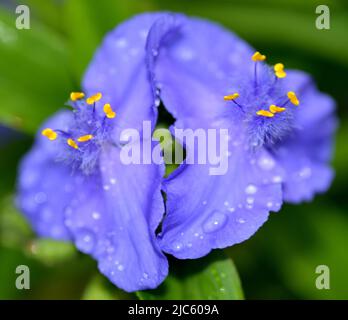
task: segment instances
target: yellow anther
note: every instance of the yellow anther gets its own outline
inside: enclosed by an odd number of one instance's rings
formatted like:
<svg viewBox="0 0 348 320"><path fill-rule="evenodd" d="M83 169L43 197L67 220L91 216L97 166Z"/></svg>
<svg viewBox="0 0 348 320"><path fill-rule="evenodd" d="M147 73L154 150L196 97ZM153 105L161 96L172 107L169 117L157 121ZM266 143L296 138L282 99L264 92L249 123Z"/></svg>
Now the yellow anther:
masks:
<svg viewBox="0 0 348 320"><path fill-rule="evenodd" d="M110 104L106 103L108 104L105 104L103 109L105 114L107 118L112 119L116 117L116 113L113 110Z"/></svg>
<svg viewBox="0 0 348 320"><path fill-rule="evenodd" d="M287 94L288 98L289 98L290 102L296 106L297 106L301 103L300 102L297 97L295 93L291 91L290 90Z"/></svg>
<svg viewBox="0 0 348 320"><path fill-rule="evenodd" d="M93 140L93 135L85 135L80 137L76 140L79 142L87 142L91 140L92 138Z"/></svg>
<svg viewBox="0 0 348 320"><path fill-rule="evenodd" d="M284 70L284 65L282 63L278 63L274 65L274 70L275 74L278 78L282 78L286 77L286 72Z"/></svg>
<svg viewBox="0 0 348 320"><path fill-rule="evenodd" d="M229 101L237 99L239 96L239 94L237 93L232 93L234 94L224 96L224 100L227 101Z"/></svg>
<svg viewBox="0 0 348 320"><path fill-rule="evenodd" d="M283 107L279 107L275 105L270 105L269 109L270 111L271 112L275 114L275 113L279 113L284 111L287 109Z"/></svg>
<svg viewBox="0 0 348 320"><path fill-rule="evenodd" d="M78 149L78 145L77 144L73 139L69 138L67 141L67 144L71 147L75 149Z"/></svg>
<svg viewBox="0 0 348 320"><path fill-rule="evenodd" d="M102 94L100 93L96 93L98 94L93 95L86 99L87 104L91 105L98 101L102 98Z"/></svg>
<svg viewBox="0 0 348 320"><path fill-rule="evenodd" d="M270 118L274 117L274 114L272 112L265 110L258 110L256 114L260 116L268 117Z"/></svg>
<svg viewBox="0 0 348 320"><path fill-rule="evenodd" d="M71 92L70 97L71 100L74 101L84 98L85 94L81 92Z"/></svg>
<svg viewBox="0 0 348 320"><path fill-rule="evenodd" d="M261 53L257 51L257 52L254 53L252 57L252 60L255 61L264 61L266 58L266 56L261 54Z"/></svg>
<svg viewBox="0 0 348 320"><path fill-rule="evenodd" d="M45 129L41 132L43 136L47 137L48 139L52 141L57 139L58 135L55 131L49 128L47 128Z"/></svg>

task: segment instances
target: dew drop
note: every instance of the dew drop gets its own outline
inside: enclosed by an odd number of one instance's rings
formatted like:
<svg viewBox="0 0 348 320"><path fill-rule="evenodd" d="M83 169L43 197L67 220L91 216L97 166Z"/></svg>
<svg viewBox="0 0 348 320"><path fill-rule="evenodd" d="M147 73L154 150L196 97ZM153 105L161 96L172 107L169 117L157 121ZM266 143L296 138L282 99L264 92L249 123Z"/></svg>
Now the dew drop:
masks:
<svg viewBox="0 0 348 320"><path fill-rule="evenodd" d="M95 238L93 233L87 230L85 230L78 233L76 239L76 245L79 250L85 253L90 253L94 249L95 243Z"/></svg>
<svg viewBox="0 0 348 320"><path fill-rule="evenodd" d="M272 178L272 182L275 183L281 183L282 181L282 177L280 176L275 176Z"/></svg>
<svg viewBox="0 0 348 320"><path fill-rule="evenodd" d="M144 272L143 275L143 276L144 279L148 279L149 277L149 275L148 274Z"/></svg>
<svg viewBox="0 0 348 320"><path fill-rule="evenodd" d="M180 251L182 248L182 244L180 243L175 243L174 246L174 251Z"/></svg>
<svg viewBox="0 0 348 320"><path fill-rule="evenodd" d="M311 173L311 168L307 167L304 168L300 170L302 171L299 172L299 176L304 179L309 178L311 176L312 172Z"/></svg>
<svg viewBox="0 0 348 320"><path fill-rule="evenodd" d="M116 179L114 178L112 178L111 177L110 182L112 185L116 184Z"/></svg>
<svg viewBox="0 0 348 320"><path fill-rule="evenodd" d="M100 218L100 213L98 212L92 212L92 218L96 220L99 220Z"/></svg>
<svg viewBox="0 0 348 320"><path fill-rule="evenodd" d="M42 192L39 192L35 195L34 200L37 204L41 204L47 201L47 197L46 193Z"/></svg>
<svg viewBox="0 0 348 320"><path fill-rule="evenodd" d="M245 191L247 195L248 194L251 195L256 193L258 189L257 188L255 185L251 184L250 184L246 187Z"/></svg>
<svg viewBox="0 0 348 320"><path fill-rule="evenodd" d="M155 101L155 106L158 107L160 106L161 100L158 98L156 98Z"/></svg>
<svg viewBox="0 0 348 320"><path fill-rule="evenodd" d="M117 268L119 271L123 271L124 270L124 266L121 264L120 265L119 264Z"/></svg>
<svg viewBox="0 0 348 320"><path fill-rule="evenodd" d="M250 205L254 203L255 199L251 197L248 197L246 200L246 202Z"/></svg>
<svg viewBox="0 0 348 320"><path fill-rule="evenodd" d="M115 45L120 48L123 48L127 46L127 40L124 38L120 38L116 40Z"/></svg>
<svg viewBox="0 0 348 320"><path fill-rule="evenodd" d="M206 233L211 233L216 231L220 229L225 225L227 221L227 217L225 214L218 211L214 211L210 217L204 222L203 227L203 231Z"/></svg>
<svg viewBox="0 0 348 320"><path fill-rule="evenodd" d="M207 205L207 201L206 200L202 202L203 205Z"/></svg>
<svg viewBox="0 0 348 320"><path fill-rule="evenodd" d="M240 217L237 221L239 222L237 223L243 224L247 221L246 220L241 218Z"/></svg>
<svg viewBox="0 0 348 320"><path fill-rule="evenodd" d="M270 170L274 168L275 164L274 160L271 158L266 156L262 156L264 157L259 158L258 163L259 167L264 170Z"/></svg>

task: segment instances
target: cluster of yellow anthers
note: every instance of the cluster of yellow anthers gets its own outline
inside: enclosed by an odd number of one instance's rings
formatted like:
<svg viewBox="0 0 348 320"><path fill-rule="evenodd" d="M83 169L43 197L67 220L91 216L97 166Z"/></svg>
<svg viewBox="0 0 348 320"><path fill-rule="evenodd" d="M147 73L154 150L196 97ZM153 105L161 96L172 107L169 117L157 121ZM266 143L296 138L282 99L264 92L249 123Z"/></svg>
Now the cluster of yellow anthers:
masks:
<svg viewBox="0 0 348 320"><path fill-rule="evenodd" d="M79 149L78 142L81 143L87 142L93 139L95 137L91 134L87 134L79 137L75 140L71 138L67 138L67 144L71 147L75 149ZM52 141L56 140L58 137L58 133L51 128L47 128L42 131L42 135ZM116 117L116 114L109 103L106 103L103 108L104 113L107 118L112 119ZM93 105L102 98L102 93L98 93L91 96L86 99L86 103L89 105ZM81 92L71 92L70 97L71 101L75 102L76 101L84 98L85 94Z"/></svg>
<svg viewBox="0 0 348 320"><path fill-rule="evenodd" d="M284 107L277 106L273 104L269 106L269 110L262 110L257 111L256 115L272 118L276 113L280 113L285 111L287 109ZM286 73L284 70L284 66L282 63L278 63L274 65L274 72L276 77L279 78L284 78L286 77ZM288 100L290 102L294 105L297 106L301 103L300 102L296 95L293 91L289 91L287 94ZM252 61L257 62L266 60L266 56L262 54L259 52L255 52L252 57ZM239 105L235 100L240 96L238 93L232 93L234 94L224 96L224 100L227 101L232 101Z"/></svg>

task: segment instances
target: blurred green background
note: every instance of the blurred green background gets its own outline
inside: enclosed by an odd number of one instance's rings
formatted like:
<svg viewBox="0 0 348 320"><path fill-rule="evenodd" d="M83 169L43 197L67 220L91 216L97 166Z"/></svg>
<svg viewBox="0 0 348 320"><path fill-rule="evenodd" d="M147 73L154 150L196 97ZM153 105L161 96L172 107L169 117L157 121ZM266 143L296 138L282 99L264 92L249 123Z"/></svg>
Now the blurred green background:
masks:
<svg viewBox="0 0 348 320"><path fill-rule="evenodd" d="M348 108L347 76L348 72L348 2L335 0L318 1L312 0L237 0L231 1L189 0L97 0L39 0L17 1L1 0L0 5L0 234L0 299L137 299L204 298L239 299L243 297L233 261L239 274L246 299L348 299L348 206L347 202L348 178ZM41 122L64 104L70 91L78 90L82 74L105 33L122 21L137 13L158 10L176 11L207 18L219 22L239 35L269 57L269 63L282 61L287 67L301 69L312 74L321 90L332 95L337 100L340 125L334 162L336 177L333 186L327 194L316 197L314 202L298 206L285 205L280 213L271 215L270 219L253 238L246 242L225 250L225 255L217 251L201 261L178 261L171 259L171 275L159 290L129 295L118 290L96 272L96 264L88 257L77 252L71 245L43 239L38 240L13 204L17 163L31 146L35 132ZM15 7L19 4L28 4L31 11L31 30L17 30L15 26ZM29 265L31 272L31 290L17 290L15 286L15 267L22 264ZM331 30L317 30L315 26L315 7L320 4L329 5L331 15ZM322 264L329 266L331 273L331 290L319 290L315 287L316 267Z"/></svg>

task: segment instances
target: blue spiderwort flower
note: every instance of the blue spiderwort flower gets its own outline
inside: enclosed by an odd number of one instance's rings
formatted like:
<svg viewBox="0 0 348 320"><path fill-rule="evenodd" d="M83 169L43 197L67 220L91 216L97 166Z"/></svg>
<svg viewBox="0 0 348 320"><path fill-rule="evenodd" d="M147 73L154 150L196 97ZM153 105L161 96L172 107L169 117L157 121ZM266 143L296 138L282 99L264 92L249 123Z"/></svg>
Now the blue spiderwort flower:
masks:
<svg viewBox="0 0 348 320"><path fill-rule="evenodd" d="M294 203L311 200L315 194L327 190L333 178L333 172L329 164L331 158L334 134L337 122L334 111L334 102L329 96L319 92L308 75L300 71L288 70L280 62L271 67L265 64L266 57L253 49L233 34L216 25L200 20L191 20L191 23L179 22L183 25L178 29L178 21L168 25L164 33L156 35L159 53L153 67L154 80L160 85L161 98L165 106L177 120L175 126L179 128L225 128L229 130L229 149L224 156L228 158L228 171L226 175L210 176L208 165L189 165L184 162L175 172L164 181L163 189L167 195L166 214L159 239L163 250L179 258L199 258L215 248L223 248L244 241L253 235L268 218L270 211L279 211L283 201Z"/></svg>
<svg viewBox="0 0 348 320"><path fill-rule="evenodd" d="M44 123L37 136L33 148L23 160L19 170L17 203L39 236L74 242L79 250L92 256L97 260L100 271L119 287L127 291L131 291L154 288L162 282L168 271L167 259L162 252L155 232L163 219L164 205L161 193L161 184L164 171L163 165L125 165L119 161L122 146L121 135L124 129L132 128L141 132L145 120L151 122L153 129L157 118L157 108L159 104L160 84L156 82L155 68L161 43L165 44L178 31L185 36L183 25L207 29L215 27L209 23L175 14L142 14L124 23L106 36L101 47L97 51L83 79L83 92L72 92L69 104L72 110L59 112ZM183 51L175 53L185 58L189 53ZM238 47L230 49L238 54ZM169 37L164 39L164 33Z"/></svg>
<svg viewBox="0 0 348 320"><path fill-rule="evenodd" d="M162 250L181 258L195 258L205 255L213 248L221 248L246 240L266 221L269 211L279 210L283 199L295 202L311 198L315 192L324 191L329 185L332 174L327 164L331 153L331 137L335 122L332 113L332 100L326 96L319 94L305 74L286 70L280 65L270 74L261 54L253 55L253 50L242 40L213 23L176 14L145 14L137 17L121 25L107 36L94 58L84 78L83 85L86 96L78 92L71 94L73 112L61 111L45 123L32 150L23 161L20 169L18 203L40 236L73 241L80 250L93 256L98 262L99 269L116 285L128 291L154 288L166 277L168 265ZM120 133L126 128L141 129L143 120L150 120L154 129L160 98L176 119L176 126L186 128L229 128L228 174L221 176L210 176L207 166L182 164L164 183L163 189L167 194L167 212L163 220L164 206L160 191L164 167L160 165L122 165L119 154L121 149ZM156 230L162 221L162 233L156 238ZM318 122L322 125L319 133L315 128Z"/></svg>

